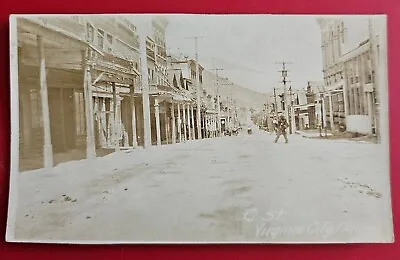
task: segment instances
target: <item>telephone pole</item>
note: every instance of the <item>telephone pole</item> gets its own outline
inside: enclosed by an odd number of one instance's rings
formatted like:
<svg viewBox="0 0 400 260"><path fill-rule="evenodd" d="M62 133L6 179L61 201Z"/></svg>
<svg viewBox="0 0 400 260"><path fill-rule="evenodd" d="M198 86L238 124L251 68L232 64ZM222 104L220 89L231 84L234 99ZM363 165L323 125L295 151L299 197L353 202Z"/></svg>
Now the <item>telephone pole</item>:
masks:
<svg viewBox="0 0 400 260"><path fill-rule="evenodd" d="M196 118L197 128L197 133L198 139L201 139L201 110L201 95L200 90L201 92L200 83L200 72L199 68L198 49L198 39L203 38L205 38L201 36L196 36L192 37L186 37L186 39L194 39L195 43L195 51L196 71L196 90L197 88L196 94L197 114Z"/></svg>
<svg viewBox="0 0 400 260"><path fill-rule="evenodd" d="M287 90L286 83L292 82L287 80L288 74L288 69L287 71L286 66L287 64L291 64L293 63L282 61L284 62L278 62L275 64L282 64L282 70L280 70L282 79L281 83L285 84L284 85L284 100L285 106L284 104L285 115L286 119L289 119L289 105L287 101ZM289 128L290 132L291 135L292 133L292 127L291 122L289 122L290 126Z"/></svg>
<svg viewBox="0 0 400 260"><path fill-rule="evenodd" d="M232 125L232 115L231 111L233 110L232 107L233 100L232 91L232 87L230 88L229 103L228 116L229 122L228 120L229 124L229 131L231 131ZM235 84L231 83L227 83L225 84L220 84L223 85L228 86L232 86Z"/></svg>
<svg viewBox="0 0 400 260"><path fill-rule="evenodd" d="M221 127L221 118L220 101L219 84L219 76L218 72L224 70L221 68L213 68L209 70L214 70L216 74L216 80L217 98L217 125L219 136L222 136Z"/></svg>
<svg viewBox="0 0 400 260"><path fill-rule="evenodd" d="M278 106L277 101L276 93L276 89L274 86L274 98L275 104L274 109L276 120L278 117L278 109L276 108L278 108L277 104Z"/></svg>

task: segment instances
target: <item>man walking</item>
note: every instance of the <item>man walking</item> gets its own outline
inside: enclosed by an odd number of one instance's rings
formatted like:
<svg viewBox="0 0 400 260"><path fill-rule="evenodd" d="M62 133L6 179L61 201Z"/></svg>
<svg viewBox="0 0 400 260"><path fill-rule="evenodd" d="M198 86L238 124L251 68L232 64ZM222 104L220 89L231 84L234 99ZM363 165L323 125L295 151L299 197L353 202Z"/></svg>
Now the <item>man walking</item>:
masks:
<svg viewBox="0 0 400 260"><path fill-rule="evenodd" d="M281 135L283 135L284 139L285 139L285 143L288 143L288 140L286 130L288 126L288 123L284 115L281 115L278 120L277 125L277 132L276 130L277 135L274 141L274 143L278 143L277 142Z"/></svg>

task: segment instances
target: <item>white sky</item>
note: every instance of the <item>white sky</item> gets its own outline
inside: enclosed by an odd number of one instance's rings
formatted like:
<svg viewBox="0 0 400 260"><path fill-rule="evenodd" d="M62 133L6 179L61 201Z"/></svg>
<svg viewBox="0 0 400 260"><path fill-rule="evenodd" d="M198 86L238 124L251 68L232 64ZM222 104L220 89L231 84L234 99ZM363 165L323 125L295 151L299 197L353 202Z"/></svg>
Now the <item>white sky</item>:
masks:
<svg viewBox="0 0 400 260"><path fill-rule="evenodd" d="M305 87L308 81L319 81L323 80L320 30L315 16L283 16L261 15L173 15L168 17L169 23L166 33L166 40L167 48L175 54L184 56L195 57L194 39L184 39L193 36L202 36L198 43L199 60L206 69L215 67L224 68L222 75L227 77L234 82L250 89L262 92L268 92L275 86L279 86L281 65L275 63L281 61L293 62L288 66L291 85L295 88Z"/></svg>

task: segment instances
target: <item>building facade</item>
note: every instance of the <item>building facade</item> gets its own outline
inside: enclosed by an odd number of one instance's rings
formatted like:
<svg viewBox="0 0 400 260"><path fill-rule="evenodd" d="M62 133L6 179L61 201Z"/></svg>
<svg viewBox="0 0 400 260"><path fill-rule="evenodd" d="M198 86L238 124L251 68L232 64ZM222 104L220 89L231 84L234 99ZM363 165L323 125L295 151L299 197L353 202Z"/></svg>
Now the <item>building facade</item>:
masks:
<svg viewBox="0 0 400 260"><path fill-rule="evenodd" d="M140 42L135 25L122 16L50 16L44 17L29 16L17 19L19 95L20 128L20 171L41 168L48 168L65 161L95 158L122 149L127 149L144 144L144 138L146 134L150 136L152 145L161 145L194 138L193 134L183 139L178 137L177 121L193 125L193 112L190 107L193 102L186 94L175 88L168 80L165 38L166 21L157 17L152 20L152 33L146 37L146 48L148 83L148 103L144 101L141 71ZM146 119L150 121L150 130L145 127ZM145 117L145 110L150 110L150 118ZM179 121L177 114L182 114L185 120Z"/></svg>
<svg viewBox="0 0 400 260"><path fill-rule="evenodd" d="M326 89L324 93L326 106L327 127L333 130L338 130L358 133L363 134L375 134L376 130L376 117L375 106L377 102L375 93L376 87L374 83L375 73L374 71L373 60L374 55L371 41L378 42L378 35L371 35L370 29L371 23L367 17L364 18L318 19L318 24L320 25L322 38L323 70Z"/></svg>

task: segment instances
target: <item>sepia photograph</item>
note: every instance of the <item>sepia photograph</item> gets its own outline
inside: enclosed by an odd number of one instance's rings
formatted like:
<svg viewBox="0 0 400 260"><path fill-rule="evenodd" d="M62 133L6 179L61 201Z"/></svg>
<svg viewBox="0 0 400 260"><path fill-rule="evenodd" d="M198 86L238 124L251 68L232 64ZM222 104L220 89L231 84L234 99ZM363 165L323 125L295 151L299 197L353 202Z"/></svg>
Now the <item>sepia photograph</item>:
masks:
<svg viewBox="0 0 400 260"><path fill-rule="evenodd" d="M195 243L390 243L394 241L391 203L389 157L387 17L383 15L269 15L131 14L41 15L10 15L11 160L10 185L6 241L11 242L88 244Z"/></svg>

